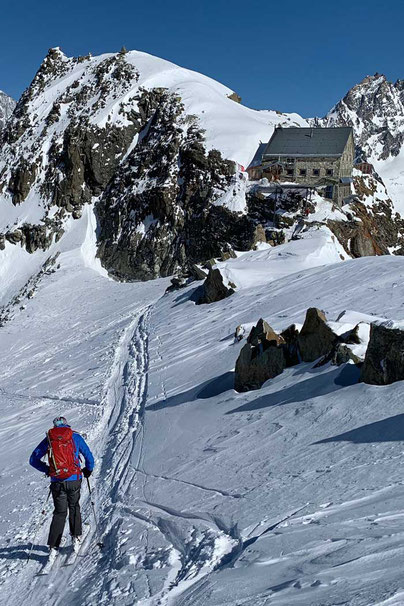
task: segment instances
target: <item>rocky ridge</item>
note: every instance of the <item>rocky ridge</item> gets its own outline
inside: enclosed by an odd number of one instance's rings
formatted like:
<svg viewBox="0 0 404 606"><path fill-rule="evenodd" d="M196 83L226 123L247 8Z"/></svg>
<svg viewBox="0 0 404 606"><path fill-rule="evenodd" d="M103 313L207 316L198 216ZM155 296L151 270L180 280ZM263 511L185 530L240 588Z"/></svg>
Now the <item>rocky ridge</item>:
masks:
<svg viewBox="0 0 404 606"><path fill-rule="evenodd" d="M0 91L0 131L5 127L6 122L11 115L14 110L16 103L11 97L4 93L5 92Z"/></svg>
<svg viewBox="0 0 404 606"><path fill-rule="evenodd" d="M177 270L225 253L233 247L247 249L254 240L255 222L243 210L243 187L238 187L237 165L233 157L247 153L236 149L229 131L217 136L215 108L212 97L226 117L242 117L252 132L248 145L254 150L259 133L270 133L274 123L291 120L287 115L270 112L253 112L234 102L231 90L209 79L144 53L122 51L114 54L69 58L57 47L49 52L1 135L0 171L0 203L5 211L0 222L0 248L8 243L22 245L30 252L47 248L61 237L72 219L80 219L85 204L93 204L99 220L99 255L103 264L113 276L123 280L146 279L172 274ZM213 106L208 116L191 113L194 102L198 108L201 100ZM232 200L237 186L241 204L237 212L225 201ZM232 158L228 158L214 146L216 140ZM185 82L190 81L185 92L186 104L181 94ZM197 79L198 96L193 91Z"/></svg>
<svg viewBox="0 0 404 606"><path fill-rule="evenodd" d="M394 83L388 81L384 75L377 73L373 76L368 76L352 88L334 107L320 123L325 126L353 126L357 148L357 159L365 157L369 159L385 160L391 156L396 156L400 153L404 140L404 80L398 80Z"/></svg>
<svg viewBox="0 0 404 606"><path fill-rule="evenodd" d="M272 200L249 187L244 173L235 158L251 157L260 132L266 139L276 123L304 123L299 117L272 112L254 112L234 102L232 91L213 81L143 53L122 51L114 54L68 58L59 48L52 48L1 133L0 158L0 204L4 210L0 222L0 250L10 244L22 246L31 254L39 249L45 250L60 239L72 220L80 220L84 205L92 205L98 218L98 255L108 272L119 280L145 280L174 274L195 276L195 267L209 261L211 292L205 291L205 303L232 293L233 286L224 283L214 270L215 259L234 256L234 250L247 251L262 243L274 246L298 237L300 231L326 224L351 257L394 253L402 254L403 226L378 175L356 174L353 202L341 211L333 209L324 217L318 214L318 200L310 204L311 216L303 216L299 195L281 201L275 211ZM245 150L227 123L222 127L221 114L233 116L231 127L242 118L252 133ZM365 120L369 113L354 104L358 93L343 102ZM195 90L205 101L210 113L206 116ZM191 83L185 93L183 81L188 78ZM199 114L192 113L194 97ZM200 79L197 89L192 88L196 77ZM394 94L403 90L397 83ZM219 117L221 129L216 128Z"/></svg>

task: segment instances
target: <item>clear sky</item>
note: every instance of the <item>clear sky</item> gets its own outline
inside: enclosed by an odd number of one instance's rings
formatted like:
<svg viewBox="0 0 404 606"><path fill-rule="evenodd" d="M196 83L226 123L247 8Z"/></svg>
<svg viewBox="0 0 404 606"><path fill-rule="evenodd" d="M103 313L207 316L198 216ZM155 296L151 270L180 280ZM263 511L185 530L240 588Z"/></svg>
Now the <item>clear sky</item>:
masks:
<svg viewBox="0 0 404 606"><path fill-rule="evenodd" d="M211 76L238 92L246 105L259 109L278 109L282 111L296 111L304 116L323 115L356 83L365 76L376 72L383 73L390 79L404 78L404 0L302 0L246 0L242 2L238 0L98 0L0 0L0 89L17 98L30 82L49 47L58 46L68 55L117 51L124 45L129 50L142 50Z"/></svg>

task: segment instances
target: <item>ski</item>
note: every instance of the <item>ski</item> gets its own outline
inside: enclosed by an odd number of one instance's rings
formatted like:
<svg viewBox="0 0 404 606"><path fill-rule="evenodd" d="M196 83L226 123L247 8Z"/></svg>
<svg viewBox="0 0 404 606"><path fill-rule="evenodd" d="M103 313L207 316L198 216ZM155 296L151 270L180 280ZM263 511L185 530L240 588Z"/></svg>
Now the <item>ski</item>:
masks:
<svg viewBox="0 0 404 606"><path fill-rule="evenodd" d="M37 574L37 576L49 575L55 564L60 558L60 549L63 548L66 542L66 538L67 537L63 536L60 543L59 549L51 556L50 553L47 559L47 560Z"/></svg>
<svg viewBox="0 0 404 606"><path fill-rule="evenodd" d="M49 555L47 560L45 564L42 567L37 574L37 576L41 576L48 575L51 571L56 561L59 559L60 553L58 550L54 555L54 556Z"/></svg>
<svg viewBox="0 0 404 606"><path fill-rule="evenodd" d="M74 550L73 546L70 547L69 552L63 563L63 566L70 566L74 564L77 558L82 552L85 540L89 532L90 528L90 524L83 524L83 533L81 536L81 541L78 550Z"/></svg>

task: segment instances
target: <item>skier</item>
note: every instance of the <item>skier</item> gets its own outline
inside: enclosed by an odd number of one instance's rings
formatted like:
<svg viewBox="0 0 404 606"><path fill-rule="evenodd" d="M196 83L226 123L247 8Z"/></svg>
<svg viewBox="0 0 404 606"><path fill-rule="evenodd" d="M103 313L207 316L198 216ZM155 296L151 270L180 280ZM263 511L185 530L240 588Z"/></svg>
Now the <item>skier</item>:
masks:
<svg viewBox="0 0 404 606"><path fill-rule="evenodd" d="M91 474L94 467L94 458L83 437L78 433L72 430L68 424L65 417L61 416L54 419L53 423L54 427L49 430L46 437L35 449L31 455L29 462L34 468L46 474L51 480L50 489L54 503L54 511L48 538L49 552L48 566L50 566L57 556L64 529L67 513L69 509L69 522L73 552L78 553L82 532L82 525L80 507L79 503L82 475L88 478ZM84 455L85 467L81 470L79 455ZM41 460L47 453L49 465Z"/></svg>

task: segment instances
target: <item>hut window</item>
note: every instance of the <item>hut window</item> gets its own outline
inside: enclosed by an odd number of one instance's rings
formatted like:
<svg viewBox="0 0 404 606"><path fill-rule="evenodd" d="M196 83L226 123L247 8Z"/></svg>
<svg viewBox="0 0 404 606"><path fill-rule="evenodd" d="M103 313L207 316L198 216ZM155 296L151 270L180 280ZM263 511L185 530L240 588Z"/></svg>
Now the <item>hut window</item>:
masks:
<svg viewBox="0 0 404 606"><path fill-rule="evenodd" d="M305 169L300 169L299 173L300 173L301 176L306 176L307 174L307 170Z"/></svg>
<svg viewBox="0 0 404 606"><path fill-rule="evenodd" d="M313 169L313 176L319 176L320 174L320 170L318 169Z"/></svg>
<svg viewBox="0 0 404 606"><path fill-rule="evenodd" d="M327 169L326 172L327 176L333 176L334 172L333 169Z"/></svg>

